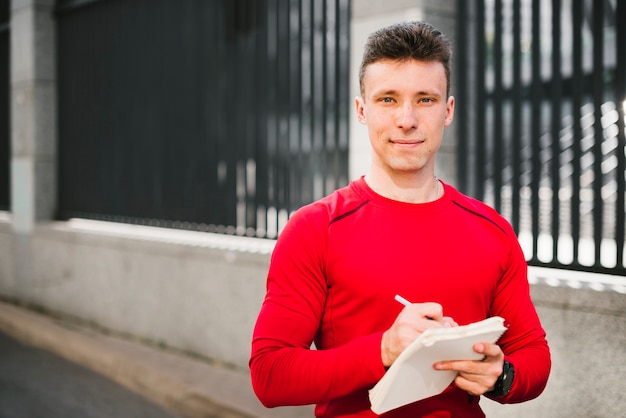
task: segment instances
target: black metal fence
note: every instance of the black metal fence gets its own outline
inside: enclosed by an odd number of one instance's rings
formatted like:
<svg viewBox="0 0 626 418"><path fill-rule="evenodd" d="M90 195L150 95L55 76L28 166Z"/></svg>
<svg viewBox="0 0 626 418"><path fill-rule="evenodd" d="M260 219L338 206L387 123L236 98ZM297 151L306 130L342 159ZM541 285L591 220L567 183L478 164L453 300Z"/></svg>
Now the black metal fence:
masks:
<svg viewBox="0 0 626 418"><path fill-rule="evenodd" d="M626 67L626 0L470 0L458 0L460 45L457 45L459 69L457 119L459 133L459 154L469 156L459 160L460 186L466 192L493 205L513 223L531 265L563 268L626 275L624 255L625 147Z"/></svg>
<svg viewBox="0 0 626 418"><path fill-rule="evenodd" d="M350 0L102 0L98 1L57 0L57 27L59 119L59 218L79 217L204 230L259 237L275 237L291 212L348 182L348 95Z"/></svg>
<svg viewBox="0 0 626 418"><path fill-rule="evenodd" d="M0 1L0 210L8 210L10 206L10 112L9 108L10 104L10 24L9 1Z"/></svg>

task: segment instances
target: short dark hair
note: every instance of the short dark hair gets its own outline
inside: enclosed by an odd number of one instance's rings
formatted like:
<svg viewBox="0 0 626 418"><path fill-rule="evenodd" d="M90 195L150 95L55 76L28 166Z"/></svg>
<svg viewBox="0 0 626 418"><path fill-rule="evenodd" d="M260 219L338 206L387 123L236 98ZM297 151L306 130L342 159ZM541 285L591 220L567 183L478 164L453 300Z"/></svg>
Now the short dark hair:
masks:
<svg viewBox="0 0 626 418"><path fill-rule="evenodd" d="M364 91L364 76L367 66L378 61L386 59L401 61L407 60L432 61L440 62L443 66L446 74L447 88L446 94L449 95L450 89L450 78L451 46L449 41L442 32L433 26L425 22L412 21L394 24L380 29L370 35L367 40L359 73L359 82L362 95Z"/></svg>

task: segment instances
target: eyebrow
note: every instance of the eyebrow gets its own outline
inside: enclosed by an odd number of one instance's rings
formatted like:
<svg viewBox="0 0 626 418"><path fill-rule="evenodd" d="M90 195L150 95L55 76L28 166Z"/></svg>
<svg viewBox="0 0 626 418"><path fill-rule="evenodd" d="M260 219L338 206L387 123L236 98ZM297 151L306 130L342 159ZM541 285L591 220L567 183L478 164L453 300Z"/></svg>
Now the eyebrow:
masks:
<svg viewBox="0 0 626 418"><path fill-rule="evenodd" d="M434 91L430 91L423 90L416 92L416 96L422 97L425 96L429 96L442 97L443 95L438 93ZM372 92L373 97L374 96L383 96L394 95L398 94L398 91L393 89L387 89L389 90L385 90L378 92Z"/></svg>
<svg viewBox="0 0 626 418"><path fill-rule="evenodd" d="M440 96L440 94L438 92L434 91L422 91L418 92L418 95L438 96Z"/></svg>
<svg viewBox="0 0 626 418"><path fill-rule="evenodd" d="M387 90L375 91L370 92L370 95L373 96L384 96L393 95L397 94L397 91L392 89Z"/></svg>

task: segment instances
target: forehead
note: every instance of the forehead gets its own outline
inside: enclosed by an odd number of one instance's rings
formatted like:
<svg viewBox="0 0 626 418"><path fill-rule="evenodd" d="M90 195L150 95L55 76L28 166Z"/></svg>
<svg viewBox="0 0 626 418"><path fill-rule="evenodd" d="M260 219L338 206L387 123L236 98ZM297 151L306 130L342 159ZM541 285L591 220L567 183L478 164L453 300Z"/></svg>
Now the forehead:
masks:
<svg viewBox="0 0 626 418"><path fill-rule="evenodd" d="M364 95L369 95L378 93L382 91L426 91L444 96L446 91L447 83L445 68L441 62L437 61L422 61L410 59L408 60L382 60L369 64L364 70L363 79Z"/></svg>

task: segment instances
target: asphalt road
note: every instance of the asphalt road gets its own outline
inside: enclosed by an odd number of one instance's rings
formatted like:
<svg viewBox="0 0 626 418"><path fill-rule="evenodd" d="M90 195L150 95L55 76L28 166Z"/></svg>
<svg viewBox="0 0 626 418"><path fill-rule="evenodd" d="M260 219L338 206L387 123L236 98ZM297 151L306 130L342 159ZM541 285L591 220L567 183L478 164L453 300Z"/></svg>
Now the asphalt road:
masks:
<svg viewBox="0 0 626 418"><path fill-rule="evenodd" d="M98 374L45 351L25 345L0 332L0 418L118 418L176 418L176 416L112 381Z"/></svg>

